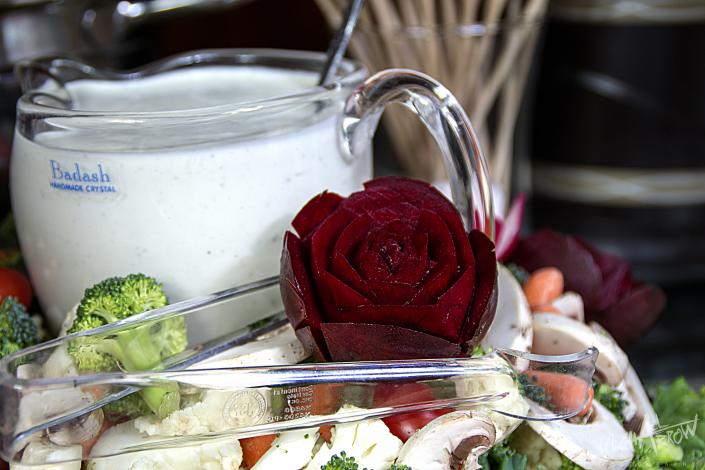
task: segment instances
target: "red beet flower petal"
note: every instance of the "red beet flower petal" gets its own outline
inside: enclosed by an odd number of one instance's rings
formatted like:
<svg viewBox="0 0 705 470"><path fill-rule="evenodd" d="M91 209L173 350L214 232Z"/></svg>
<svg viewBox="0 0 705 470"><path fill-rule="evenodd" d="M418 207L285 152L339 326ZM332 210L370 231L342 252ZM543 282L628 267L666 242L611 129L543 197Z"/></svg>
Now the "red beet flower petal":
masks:
<svg viewBox="0 0 705 470"><path fill-rule="evenodd" d="M321 331L307 326L296 330L295 331L297 337L304 347L306 351L313 355L316 360L323 362L329 361L330 357Z"/></svg>
<svg viewBox="0 0 705 470"><path fill-rule="evenodd" d="M436 303L440 295L447 291L448 287L452 285L454 277L458 276L458 261L452 235L442 219L429 211L424 210L419 218L419 229L429 234L429 256L435 262L435 266L428 274L417 292L409 303L416 305ZM459 266L464 270L474 271L474 262L469 265ZM464 240L465 244L469 246L469 242Z"/></svg>
<svg viewBox="0 0 705 470"><path fill-rule="evenodd" d="M612 335L622 348L626 348L649 331L656 323L666 304L666 297L662 290L654 285L642 284L637 286L613 305L603 312L591 315L589 319L597 321Z"/></svg>
<svg viewBox="0 0 705 470"><path fill-rule="evenodd" d="M299 238L291 232L286 232L284 242L284 249L282 254L280 276L280 291L286 313L293 327L298 328L305 325L310 326L316 330L320 330L321 317L312 283L305 264L303 244Z"/></svg>
<svg viewBox="0 0 705 470"><path fill-rule="evenodd" d="M461 333L461 340L471 346L475 345L483 338L494 318L497 304L497 263L494 251L494 245L485 234L477 230L473 230L468 236L475 256L475 270L477 274L475 282L475 287L470 315Z"/></svg>
<svg viewBox="0 0 705 470"><path fill-rule="evenodd" d="M338 210L331 215L323 222L318 227L306 240L309 244L311 268L312 275L315 281L321 273L329 270L328 263L335 243L341 232L349 225L352 220L353 216L346 211Z"/></svg>
<svg viewBox="0 0 705 470"><path fill-rule="evenodd" d="M472 254L469 246L465 241L467 235L460 216L455 206L439 191L434 187L422 181L401 177L380 177L365 183L365 190L381 187L398 192L407 201L420 209L425 209L438 215L444 220L453 237L454 243L458 251L457 255L459 262L463 265L467 265L471 262Z"/></svg>
<svg viewBox="0 0 705 470"><path fill-rule="evenodd" d="M521 240L511 256L511 260L520 266L531 272L540 268L551 266L555 267L563 273L565 280L565 290L578 292L584 299L586 312L600 311L596 307L600 305L602 294L602 274L592 254L581 245L576 239L551 230L540 230Z"/></svg>
<svg viewBox="0 0 705 470"><path fill-rule="evenodd" d="M331 359L336 361L393 360L454 357L459 357L465 355L459 345L431 335L413 330L390 325L354 323L326 323L321 326L323 334Z"/></svg>
<svg viewBox="0 0 705 470"><path fill-rule="evenodd" d="M300 237L304 238L334 211L343 199L342 197L335 193L323 192L311 200L301 209L292 222L292 225Z"/></svg>
<svg viewBox="0 0 705 470"><path fill-rule="evenodd" d="M371 301L361 293L357 291L333 275L327 272L321 272L315 280L315 284L318 289L319 296L323 306L323 312L322 317L327 320L329 319L329 314L341 308L352 308L371 304Z"/></svg>

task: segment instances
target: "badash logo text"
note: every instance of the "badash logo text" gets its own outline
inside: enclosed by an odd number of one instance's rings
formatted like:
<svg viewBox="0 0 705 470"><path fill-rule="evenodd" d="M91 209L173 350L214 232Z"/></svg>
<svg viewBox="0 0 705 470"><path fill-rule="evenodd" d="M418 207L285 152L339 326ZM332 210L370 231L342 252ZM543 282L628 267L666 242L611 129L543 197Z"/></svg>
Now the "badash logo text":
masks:
<svg viewBox="0 0 705 470"><path fill-rule="evenodd" d="M50 160L51 174L52 180L50 184L51 188L67 191L93 193L113 193L117 192L110 174L106 171L101 163L98 163L94 171L87 171L81 167L79 163L74 163L68 167L55 160Z"/></svg>

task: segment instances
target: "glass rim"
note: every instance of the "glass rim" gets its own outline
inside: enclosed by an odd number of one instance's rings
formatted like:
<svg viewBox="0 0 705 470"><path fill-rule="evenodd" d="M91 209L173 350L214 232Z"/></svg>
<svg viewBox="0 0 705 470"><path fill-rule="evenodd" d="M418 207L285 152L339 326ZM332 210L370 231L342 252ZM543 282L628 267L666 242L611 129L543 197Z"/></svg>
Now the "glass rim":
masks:
<svg viewBox="0 0 705 470"><path fill-rule="evenodd" d="M40 73L57 82L60 88L67 83L84 79L114 81L139 79L187 68L215 66L258 66L284 70L317 72L323 69L326 59L325 53L309 51L259 48L229 48L225 49L205 49L186 52L170 56L133 69L122 71L102 70L81 62L61 57L47 58L21 62L14 69L21 80L24 73ZM323 99L343 88L355 86L367 77L367 69L357 61L346 59L339 64L339 73L331 83L326 85L316 85L291 93L262 98L205 106L159 111L143 111L85 110L37 102L36 98L41 96L60 103L65 100L59 96L44 92L37 88L23 86L23 92L17 104L18 115L31 114L35 117L127 118L132 117L143 119L156 118L179 118L212 115L227 112L232 113L241 108L252 110L254 104L259 109L305 100ZM52 70L67 65L84 76L63 80Z"/></svg>
<svg viewBox="0 0 705 470"><path fill-rule="evenodd" d="M511 19L506 19L492 23L486 23L481 21L471 22L460 24L447 24L439 23L428 25L404 25L389 27L381 27L378 25L371 26L366 24L361 24L357 26L356 33L367 34L398 34L417 39L422 39L428 36L433 36L453 34L461 38L481 37L493 34L498 34L514 28L518 29L523 28L534 28L539 27L546 22L546 17L528 18L525 14Z"/></svg>

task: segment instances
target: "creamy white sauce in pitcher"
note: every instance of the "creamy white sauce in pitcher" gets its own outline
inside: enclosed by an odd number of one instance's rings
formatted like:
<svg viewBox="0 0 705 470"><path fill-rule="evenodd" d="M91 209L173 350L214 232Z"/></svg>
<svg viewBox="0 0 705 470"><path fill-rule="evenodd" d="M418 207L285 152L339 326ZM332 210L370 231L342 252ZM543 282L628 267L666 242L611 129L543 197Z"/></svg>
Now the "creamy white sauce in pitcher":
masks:
<svg viewBox="0 0 705 470"><path fill-rule="evenodd" d="M363 181L371 177L371 150L353 160L342 156L339 143L339 102L334 112L313 123L302 119L300 127L277 131L276 113L269 122L272 128L262 131L260 122L239 124L252 127L252 137L238 127L239 138L199 142L198 128L194 128L194 145L174 145L183 139L183 128L173 130L166 125L142 132L122 133L119 120L105 127L100 138L80 138L65 132L45 132L32 141L16 132L11 165L12 203L24 256L39 298L54 329L61 323L67 311L81 299L84 289L107 277L143 271L163 282L172 302L278 274L283 235L297 211L312 197L325 189L347 194L360 188ZM110 112L189 109L300 93L314 84L315 74L250 67L209 67L163 73L159 76L127 82L75 82L68 85L76 108ZM198 321L190 330L203 338L255 320L266 308L257 307L220 320ZM311 105L298 111L310 116L317 109ZM276 296L269 297L270 311L280 302ZM145 139L142 151L129 150L141 145L139 139Z"/></svg>

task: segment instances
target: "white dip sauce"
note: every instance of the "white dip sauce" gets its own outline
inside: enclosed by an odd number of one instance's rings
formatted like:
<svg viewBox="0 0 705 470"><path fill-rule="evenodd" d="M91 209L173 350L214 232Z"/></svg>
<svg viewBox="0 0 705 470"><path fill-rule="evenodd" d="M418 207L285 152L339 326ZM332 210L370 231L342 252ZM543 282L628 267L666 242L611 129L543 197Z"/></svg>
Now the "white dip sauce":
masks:
<svg viewBox="0 0 705 470"><path fill-rule="evenodd" d="M338 129L342 98L341 94L327 111L315 104L303 103L252 120L235 113L232 123L182 125L137 123L121 118L101 122L99 133L43 132L33 142L16 133L11 168L12 200L23 253L39 298L54 330L58 327L68 310L81 299L84 289L106 277L142 272L163 282L171 303L278 274L283 235L295 213L312 197L326 188L344 195L356 190L371 176L371 150L351 161L340 154ZM186 109L300 93L314 84L315 74L250 67L209 67L171 72L130 82L72 82L68 88L74 99L74 108L112 112ZM257 313L248 308L229 313L226 326L222 315L202 317L191 323L191 333L201 339L253 321L265 311L260 305ZM268 297L269 313L278 307L278 293Z"/></svg>

